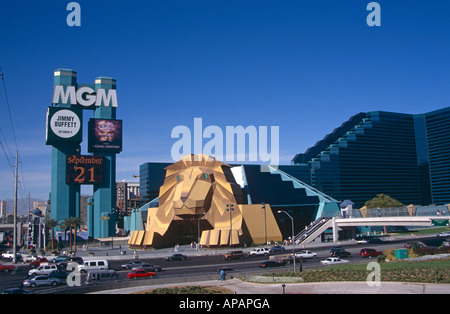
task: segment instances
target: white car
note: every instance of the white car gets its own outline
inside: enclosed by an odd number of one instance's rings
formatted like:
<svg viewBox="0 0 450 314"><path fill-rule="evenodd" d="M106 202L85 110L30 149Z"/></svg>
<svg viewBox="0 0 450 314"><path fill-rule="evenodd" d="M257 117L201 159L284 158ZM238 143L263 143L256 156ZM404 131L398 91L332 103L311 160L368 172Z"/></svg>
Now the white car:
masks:
<svg viewBox="0 0 450 314"><path fill-rule="evenodd" d="M448 231L446 232L442 232L437 235L439 237L450 237L450 232Z"/></svg>
<svg viewBox="0 0 450 314"><path fill-rule="evenodd" d="M308 259L317 258L317 254L312 252L308 250L303 250L299 253L298 253L295 254L297 260L299 258L302 259Z"/></svg>
<svg viewBox="0 0 450 314"><path fill-rule="evenodd" d="M321 264L326 265L331 265L344 263L348 263L350 261L346 260L343 260L339 258L334 257L330 257L325 260L321 261Z"/></svg>
<svg viewBox="0 0 450 314"><path fill-rule="evenodd" d="M256 249L252 249L248 254L250 256L254 256L267 255L265 256L269 255L270 252L268 248L254 248Z"/></svg>
<svg viewBox="0 0 450 314"><path fill-rule="evenodd" d="M27 255L23 258L23 262L29 263L30 262L36 261L36 258L38 258L34 255Z"/></svg>

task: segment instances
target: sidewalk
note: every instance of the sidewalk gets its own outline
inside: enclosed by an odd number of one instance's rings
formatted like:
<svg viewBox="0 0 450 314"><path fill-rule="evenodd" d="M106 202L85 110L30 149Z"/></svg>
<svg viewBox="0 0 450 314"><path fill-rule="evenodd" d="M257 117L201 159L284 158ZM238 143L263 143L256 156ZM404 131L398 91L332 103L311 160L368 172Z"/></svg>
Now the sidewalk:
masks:
<svg viewBox="0 0 450 314"><path fill-rule="evenodd" d="M437 284L405 283L382 282L380 286L369 287L366 282L322 282L316 283L285 284L284 291L287 294L450 294L450 284ZM207 286L218 286L227 288L238 294L283 294L283 288L281 283L275 284L261 284L245 282L238 279L232 279L224 281L207 281L192 283L183 283L162 285L156 286L154 285L96 292L95 294L129 294L156 288L188 285Z"/></svg>

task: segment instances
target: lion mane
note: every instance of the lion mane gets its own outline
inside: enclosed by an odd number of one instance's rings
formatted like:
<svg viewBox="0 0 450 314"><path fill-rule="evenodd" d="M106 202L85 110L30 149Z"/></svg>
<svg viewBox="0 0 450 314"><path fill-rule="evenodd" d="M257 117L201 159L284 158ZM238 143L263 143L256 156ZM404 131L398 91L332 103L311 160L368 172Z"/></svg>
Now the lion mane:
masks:
<svg viewBox="0 0 450 314"><path fill-rule="evenodd" d="M243 233L242 229L243 221L242 209L238 204L243 204L244 200L241 188L236 182L231 171L231 167L207 155L186 155L179 161L165 168L166 172L164 183L160 188L158 207L148 209L146 231L142 238L142 247L166 247L171 245L197 242L197 237L201 233L200 244L204 246L228 246L238 244Z"/></svg>

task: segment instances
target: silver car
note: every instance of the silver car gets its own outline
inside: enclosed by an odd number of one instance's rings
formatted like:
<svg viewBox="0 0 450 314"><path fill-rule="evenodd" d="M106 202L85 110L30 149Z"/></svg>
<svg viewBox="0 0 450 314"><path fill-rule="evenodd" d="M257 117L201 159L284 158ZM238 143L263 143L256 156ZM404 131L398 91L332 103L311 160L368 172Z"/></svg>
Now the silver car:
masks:
<svg viewBox="0 0 450 314"><path fill-rule="evenodd" d="M56 286L62 284L61 280L57 278L54 278L42 275L39 275L32 278L24 280L23 285L23 286L28 287L51 286Z"/></svg>
<svg viewBox="0 0 450 314"><path fill-rule="evenodd" d="M158 272L162 270L162 267L158 265L155 265L144 263L139 266L136 266L131 269L133 270L142 269L146 271L147 272Z"/></svg>

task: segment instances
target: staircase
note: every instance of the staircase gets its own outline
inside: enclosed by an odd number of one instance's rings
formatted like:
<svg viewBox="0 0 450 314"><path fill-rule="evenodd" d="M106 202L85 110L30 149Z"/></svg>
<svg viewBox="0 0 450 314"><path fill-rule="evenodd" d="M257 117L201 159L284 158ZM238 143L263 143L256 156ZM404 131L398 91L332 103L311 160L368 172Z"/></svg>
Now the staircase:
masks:
<svg viewBox="0 0 450 314"><path fill-rule="evenodd" d="M333 222L331 217L320 217L320 218L316 220L310 225L305 228L305 229L295 236L295 244L301 244L305 245L310 243L311 242L319 236L326 230L331 227L333 227Z"/></svg>

